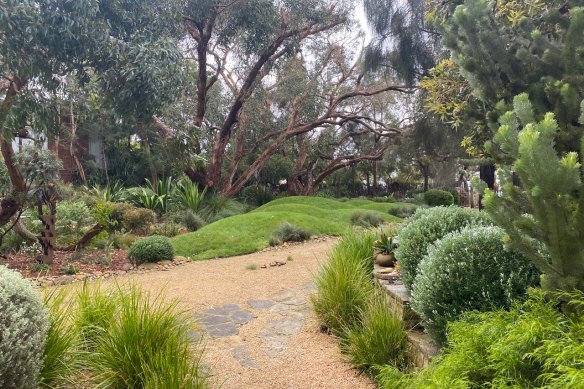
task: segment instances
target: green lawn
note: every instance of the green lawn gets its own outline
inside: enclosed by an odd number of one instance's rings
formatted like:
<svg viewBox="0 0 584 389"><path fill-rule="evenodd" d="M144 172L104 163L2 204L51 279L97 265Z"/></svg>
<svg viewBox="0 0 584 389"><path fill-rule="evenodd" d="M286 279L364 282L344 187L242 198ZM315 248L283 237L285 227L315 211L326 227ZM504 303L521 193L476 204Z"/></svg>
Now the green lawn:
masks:
<svg viewBox="0 0 584 389"><path fill-rule="evenodd" d="M288 222L308 230L314 235L341 235L350 225L351 215L357 211L376 211L388 222L401 220L388 214L389 209L403 203L379 203L362 199L358 199L341 202L335 200L317 197L286 197L271 202L246 214L229 217L208 225L195 232L179 236L172 239L177 255L186 256L196 259L205 259L237 255L255 252L268 246L269 239L275 229L283 222Z"/></svg>

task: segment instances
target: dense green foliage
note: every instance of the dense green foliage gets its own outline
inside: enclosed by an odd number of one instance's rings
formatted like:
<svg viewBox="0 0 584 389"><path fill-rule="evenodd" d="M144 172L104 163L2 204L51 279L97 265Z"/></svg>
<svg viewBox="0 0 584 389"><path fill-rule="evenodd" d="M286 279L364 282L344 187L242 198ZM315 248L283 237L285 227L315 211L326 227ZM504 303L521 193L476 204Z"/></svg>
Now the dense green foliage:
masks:
<svg viewBox="0 0 584 389"><path fill-rule="evenodd" d="M562 299L569 300L577 313L566 316L558 311L553 302L546 299L541 291L533 290L525 303L517 303L509 310L496 310L492 312L466 314L458 321L450 324L448 330L449 346L426 368L418 373L402 374L391 366L384 367L379 377L382 387L388 389L449 388L480 388L489 387L538 388L580 388L584 379L584 319L582 314L584 306L584 294L563 295Z"/></svg>
<svg viewBox="0 0 584 389"><path fill-rule="evenodd" d="M373 254L373 243L375 236L369 232L357 233L349 230L333 249L329 257L328 261L324 262L316 276L316 292L312 297L313 308L323 326L333 334L342 336L342 334L353 329L360 329L361 314L366 311L369 300L375 291L372 274ZM361 341L355 338L355 342Z"/></svg>
<svg viewBox="0 0 584 389"><path fill-rule="evenodd" d="M370 210L377 211L386 222L398 221L399 219L387 213L389 209L399 206L399 203L380 203L361 199L342 202L330 199L315 197L302 197L287 197L275 200L246 214L233 216L205 226L196 232L175 237L172 241L178 255L190 257L197 259L204 259L249 253L267 247L273 231L284 222L288 222L306 230L313 235L341 235L350 225L350 217L357 210L365 211Z"/></svg>
<svg viewBox="0 0 584 389"><path fill-rule="evenodd" d="M33 389L37 387L39 376L43 361L43 353L47 338L47 333L49 326L47 315L39 295L35 291L29 281L23 279L19 273L8 269L2 265L0 269L0 387L8 389Z"/></svg>
<svg viewBox="0 0 584 389"><path fill-rule="evenodd" d="M449 192L441 190L435 189L430 189L424 193L424 200L426 204L432 207L435 206L449 206L454 204L454 199L453 195Z"/></svg>
<svg viewBox="0 0 584 389"><path fill-rule="evenodd" d="M428 247L434 242L451 232L459 230L469 226L484 226L492 224L487 215L474 211L469 211L456 207L437 207L428 209L419 209L411 220L405 223L398 233L399 241L399 246L395 253L400 267L401 279L410 291L418 271L418 266L420 262L427 253Z"/></svg>
<svg viewBox="0 0 584 389"><path fill-rule="evenodd" d="M504 250L503 243L504 232L499 227L472 227L448 234L430 246L427 254L418 266L418 273L412 287L412 307L421 317L426 331L437 343L445 344L447 323L458 319L464 312L476 310L482 311L501 308L509 308L513 299L523 296L529 287L537 284L540 274L527 258L515 252Z"/></svg>
<svg viewBox="0 0 584 389"><path fill-rule="evenodd" d="M485 206L494 221L503 227L509 236L509 244L532 260L543 274L542 287L547 290L584 290L584 198L583 169L577 152L559 153L554 139L558 136L559 130L555 115L549 112L540 122L536 119L526 94L517 96L514 102L514 111L503 115L500 128L489 147L497 150L500 161L500 173L503 195L497 196L489 190L485 195ZM515 185L512 172L519 178L521 185Z"/></svg>
<svg viewBox="0 0 584 389"><path fill-rule="evenodd" d="M138 264L146 262L155 262L163 260L172 260L174 257L174 249L168 237L154 235L136 241L132 245L129 250L127 255L130 260Z"/></svg>

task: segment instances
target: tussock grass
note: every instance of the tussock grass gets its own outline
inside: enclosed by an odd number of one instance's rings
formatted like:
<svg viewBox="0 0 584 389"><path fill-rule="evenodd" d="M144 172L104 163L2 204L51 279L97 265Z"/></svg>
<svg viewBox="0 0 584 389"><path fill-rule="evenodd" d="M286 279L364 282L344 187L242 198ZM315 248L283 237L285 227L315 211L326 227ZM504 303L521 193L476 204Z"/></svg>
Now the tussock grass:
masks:
<svg viewBox="0 0 584 389"><path fill-rule="evenodd" d="M339 336L356 327L360 321L361 312L365 310L370 296L374 293L374 286L372 282L372 251L374 235L368 232L360 233L350 231L345 234L340 242L333 250L328 261L322 265L316 277L316 294L312 296L312 304L324 327L332 333Z"/></svg>
<svg viewBox="0 0 584 389"><path fill-rule="evenodd" d="M389 308L384 291L377 288L374 295L370 297L368 304L360 311L360 324L357 328L347 329L343 336L341 343L342 350L348 357L353 366L364 371L371 371L375 366L388 364L402 368L407 365L407 334L403 323Z"/></svg>

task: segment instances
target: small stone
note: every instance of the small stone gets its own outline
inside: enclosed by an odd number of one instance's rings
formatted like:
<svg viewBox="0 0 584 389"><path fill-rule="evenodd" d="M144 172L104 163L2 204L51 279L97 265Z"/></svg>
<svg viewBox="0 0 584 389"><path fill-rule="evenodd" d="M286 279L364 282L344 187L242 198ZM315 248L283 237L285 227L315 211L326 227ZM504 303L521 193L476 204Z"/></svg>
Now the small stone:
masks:
<svg viewBox="0 0 584 389"><path fill-rule="evenodd" d="M131 264L127 263L122 266L122 270L125 272L127 272L133 269L133 266Z"/></svg>
<svg viewBox="0 0 584 389"><path fill-rule="evenodd" d="M148 262L148 263L141 264L139 268L143 270L154 270L158 268L158 264L156 263L152 263Z"/></svg>
<svg viewBox="0 0 584 389"><path fill-rule="evenodd" d="M54 284L57 285L63 285L71 283L74 279L74 277L69 275L63 275L65 276L61 276L54 280Z"/></svg>
<svg viewBox="0 0 584 389"><path fill-rule="evenodd" d="M163 261L159 261L158 264L162 266L166 267L172 264L172 261L166 260L161 260Z"/></svg>

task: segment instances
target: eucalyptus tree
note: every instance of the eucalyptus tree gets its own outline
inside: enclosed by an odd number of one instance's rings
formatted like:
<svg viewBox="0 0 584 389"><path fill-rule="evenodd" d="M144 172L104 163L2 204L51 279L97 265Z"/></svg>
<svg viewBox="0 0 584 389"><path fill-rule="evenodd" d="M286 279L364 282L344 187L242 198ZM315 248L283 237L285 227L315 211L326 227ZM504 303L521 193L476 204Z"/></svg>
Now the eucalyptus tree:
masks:
<svg viewBox="0 0 584 389"><path fill-rule="evenodd" d="M0 3L0 71L2 78L0 85L0 147L14 193L2 200L1 225L5 224L25 205L28 189L23 174L17 166L11 142L12 138L30 126L37 132L49 133L57 130L61 119L62 102L68 100L63 83L68 78L75 78L81 86L93 80L98 80L100 93L107 96L112 106L121 113L142 120L150 120L162 104L171 99L176 83L176 64L179 57L177 45L172 41L180 32L171 21L173 14L179 22L178 13L168 3L155 0L140 1L122 0L80 0L76 1L58 0L5 0Z"/></svg>
<svg viewBox="0 0 584 389"><path fill-rule="evenodd" d="M262 0L237 0L233 1L209 0L188 2L183 12L185 25L194 45L193 49L198 67L196 113L195 124L212 133L213 141L208 148L208 162L205 172L204 183L226 194L235 194L287 140L336 121L350 121L345 114L340 114L337 108L348 100L382 92L381 90L353 90L345 95L339 93L317 98L306 92L309 85L299 84L306 90L300 91L286 103L287 114L290 119L286 126L282 123L264 137L258 139L257 150L249 150L241 146L250 137L248 131L256 127L244 123L251 117L245 113L250 100L259 97L260 90L270 91L274 86L273 80L278 78L277 71L283 68L304 49L307 42L332 32L340 32L349 20L350 2L333 2L313 0L286 0L282 1ZM208 94L221 83L230 95L229 101L220 120L211 121L208 112ZM352 87L358 89L362 86L354 81L359 76L354 68L351 72L351 79L340 77L337 93L347 89L347 84L352 83ZM246 169L236 176L242 156L257 153L257 158ZM264 106L268 117L283 118L282 108L276 108L268 102ZM322 110L310 118L302 117L306 112L315 112L319 103ZM321 103L328 98L328 108Z"/></svg>

